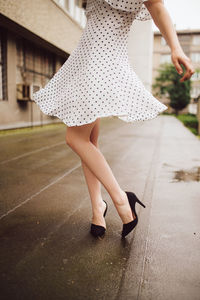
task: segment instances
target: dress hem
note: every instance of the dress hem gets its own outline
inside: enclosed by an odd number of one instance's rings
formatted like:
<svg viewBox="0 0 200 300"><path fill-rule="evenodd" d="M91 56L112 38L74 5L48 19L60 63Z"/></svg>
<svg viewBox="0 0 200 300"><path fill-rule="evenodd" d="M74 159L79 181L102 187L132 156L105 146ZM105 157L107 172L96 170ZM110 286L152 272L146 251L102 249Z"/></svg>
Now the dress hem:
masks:
<svg viewBox="0 0 200 300"><path fill-rule="evenodd" d="M99 118L103 118L108 117L113 118L117 118L127 123L138 124L142 124L146 121L149 121L156 118L156 117L164 111L168 109L168 108L165 104L161 103L164 107L162 109L158 110L152 114L151 113L151 117L147 119L143 119L139 120L135 119L129 115L128 114L127 112L123 113L116 114L111 112L107 114L100 115L96 115L93 119L91 119L88 121L84 121L84 123L79 123L77 124L71 123L61 117L60 117L55 113L49 113L44 110L39 103L33 100L39 107L42 112L46 115L57 117L59 119L66 125L69 127L76 126L80 126L84 125L89 124L95 121ZM128 117L127 118L127 119L124 118Z"/></svg>

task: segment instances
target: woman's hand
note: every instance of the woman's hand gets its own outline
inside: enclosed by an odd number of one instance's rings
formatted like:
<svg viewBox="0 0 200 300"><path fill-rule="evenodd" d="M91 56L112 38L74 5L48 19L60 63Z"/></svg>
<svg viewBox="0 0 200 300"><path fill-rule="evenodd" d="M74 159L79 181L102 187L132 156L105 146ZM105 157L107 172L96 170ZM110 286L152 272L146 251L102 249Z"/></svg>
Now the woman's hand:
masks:
<svg viewBox="0 0 200 300"><path fill-rule="evenodd" d="M181 74L183 73L183 70L180 64L183 64L186 70L185 74L184 75L180 80L180 82L182 82L186 80L190 79L190 78L195 72L194 68L192 64L191 59L187 56L186 56L184 52L180 49L181 50L173 50L171 53L171 58L174 65L178 73Z"/></svg>
<svg viewBox="0 0 200 300"><path fill-rule="evenodd" d="M180 64L183 64L186 69L186 71L184 75L180 80L182 82L190 78L195 72L191 62L190 58L186 56L181 47L178 38L176 31L171 18L166 8L165 8L163 0L147 0L149 1L144 1L144 3L149 11L153 19L155 24L159 29L162 35L165 39L167 43L171 50L171 58L174 65L178 73L180 74L183 72L182 68Z"/></svg>

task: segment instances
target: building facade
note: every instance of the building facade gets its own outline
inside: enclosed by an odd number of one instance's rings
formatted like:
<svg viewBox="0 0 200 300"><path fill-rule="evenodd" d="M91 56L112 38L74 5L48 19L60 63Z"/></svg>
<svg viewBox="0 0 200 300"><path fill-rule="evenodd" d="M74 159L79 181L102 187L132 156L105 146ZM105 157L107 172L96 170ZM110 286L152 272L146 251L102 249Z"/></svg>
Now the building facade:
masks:
<svg viewBox="0 0 200 300"><path fill-rule="evenodd" d="M45 85L62 65L76 46L86 24L86 18L81 0L20 0L16 1L8 0L0 0L0 129L23 127L46 124L48 123L61 122L58 118L43 114L35 102L31 100L31 94ZM139 76L150 91L151 83L152 42L153 38L152 25L151 21L138 21L134 20L131 30L129 41L129 49L130 61L134 70Z"/></svg>
<svg viewBox="0 0 200 300"><path fill-rule="evenodd" d="M47 116L40 111L38 106L30 98L32 92L45 85L53 75L61 66L69 56L76 45L79 39L86 21L86 18L80 1L69 1L69 6L66 6L68 1L48 0L33 0L22 0L16 1L6 0L0 0L0 101L0 128L10 128L28 126L56 122L59 120L55 117Z"/></svg>
<svg viewBox="0 0 200 300"><path fill-rule="evenodd" d="M195 69L195 73L191 77L192 84L191 93L191 103L184 109L180 112L183 113L189 112L192 113L197 114L197 101L200 96L200 30L177 30L178 39L184 52L187 56L191 58L193 64ZM165 40L162 36L160 32L154 32L154 37L153 60L153 84L158 74L158 69L162 63L171 63L171 53L170 49ZM168 104L169 100L163 99L164 104Z"/></svg>

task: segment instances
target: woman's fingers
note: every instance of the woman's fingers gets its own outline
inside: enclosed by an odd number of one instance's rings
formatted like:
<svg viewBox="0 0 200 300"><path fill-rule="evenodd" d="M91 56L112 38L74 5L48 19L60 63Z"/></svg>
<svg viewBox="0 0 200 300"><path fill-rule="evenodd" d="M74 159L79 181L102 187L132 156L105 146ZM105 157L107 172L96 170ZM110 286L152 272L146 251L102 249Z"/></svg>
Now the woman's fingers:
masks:
<svg viewBox="0 0 200 300"><path fill-rule="evenodd" d="M178 73L180 74L184 71L183 70L179 62L178 57L179 56L172 56L172 61Z"/></svg>
<svg viewBox="0 0 200 300"><path fill-rule="evenodd" d="M176 69L179 74L181 74L183 71L180 64L183 64L186 70L185 74L184 75L180 80L180 82L182 82L186 80L190 79L190 78L195 72L194 67L192 65L190 58L185 55L184 56L176 55L174 56L172 56L172 60Z"/></svg>
<svg viewBox="0 0 200 300"><path fill-rule="evenodd" d="M184 66L186 70L185 74L184 75L180 80L182 82L189 79L191 78L189 77L193 76L191 75L195 73L195 71L192 65L191 61L188 57L184 58L181 57L179 60Z"/></svg>

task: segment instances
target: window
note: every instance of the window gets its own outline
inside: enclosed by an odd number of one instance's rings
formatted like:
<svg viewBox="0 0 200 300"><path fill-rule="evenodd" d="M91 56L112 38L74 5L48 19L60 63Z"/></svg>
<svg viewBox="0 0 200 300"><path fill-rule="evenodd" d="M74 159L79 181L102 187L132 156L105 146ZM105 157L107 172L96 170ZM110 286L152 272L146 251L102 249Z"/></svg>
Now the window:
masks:
<svg viewBox="0 0 200 300"><path fill-rule="evenodd" d="M34 44L22 38L22 39L18 38L16 42L17 52L17 83L24 83L29 84L33 83L42 85L43 87L51 78L55 72L55 55L48 51L35 46Z"/></svg>
<svg viewBox="0 0 200 300"><path fill-rule="evenodd" d="M191 58L192 62L200 62L200 52L193 52L195 53L191 53Z"/></svg>
<svg viewBox="0 0 200 300"><path fill-rule="evenodd" d="M193 44L196 45L200 45L200 35L194 35L193 38Z"/></svg>
<svg viewBox="0 0 200 300"><path fill-rule="evenodd" d="M75 0L75 12L74 17L77 22L81 24L81 26L84 26L86 21L85 18L86 18L84 13L84 9L82 7L82 0Z"/></svg>
<svg viewBox="0 0 200 300"><path fill-rule="evenodd" d="M194 86L196 87L192 87L191 92L191 96L192 98L196 98L200 96L200 86Z"/></svg>
<svg viewBox="0 0 200 300"><path fill-rule="evenodd" d="M6 31L2 28L0 28L0 100L7 100L7 38Z"/></svg>
<svg viewBox="0 0 200 300"><path fill-rule="evenodd" d="M58 4L68 11L69 11L69 4L70 6L69 0L57 0Z"/></svg>
<svg viewBox="0 0 200 300"><path fill-rule="evenodd" d="M192 42L191 39L191 35L189 34L179 34L178 32L178 38L181 45L184 44L190 44Z"/></svg>
<svg viewBox="0 0 200 300"><path fill-rule="evenodd" d="M82 4L82 0L54 0L61 8L69 13L74 20L78 23L84 28L86 23L86 17L84 11L83 5Z"/></svg>
<svg viewBox="0 0 200 300"><path fill-rule="evenodd" d="M191 77L191 80L196 81L200 80L200 71L196 71Z"/></svg>
<svg viewBox="0 0 200 300"><path fill-rule="evenodd" d="M171 55L169 54L161 54L160 61L161 65L163 63L171 63Z"/></svg>
<svg viewBox="0 0 200 300"><path fill-rule="evenodd" d="M167 45L166 41L163 36L162 38L161 36L161 45L165 46L166 45Z"/></svg>

